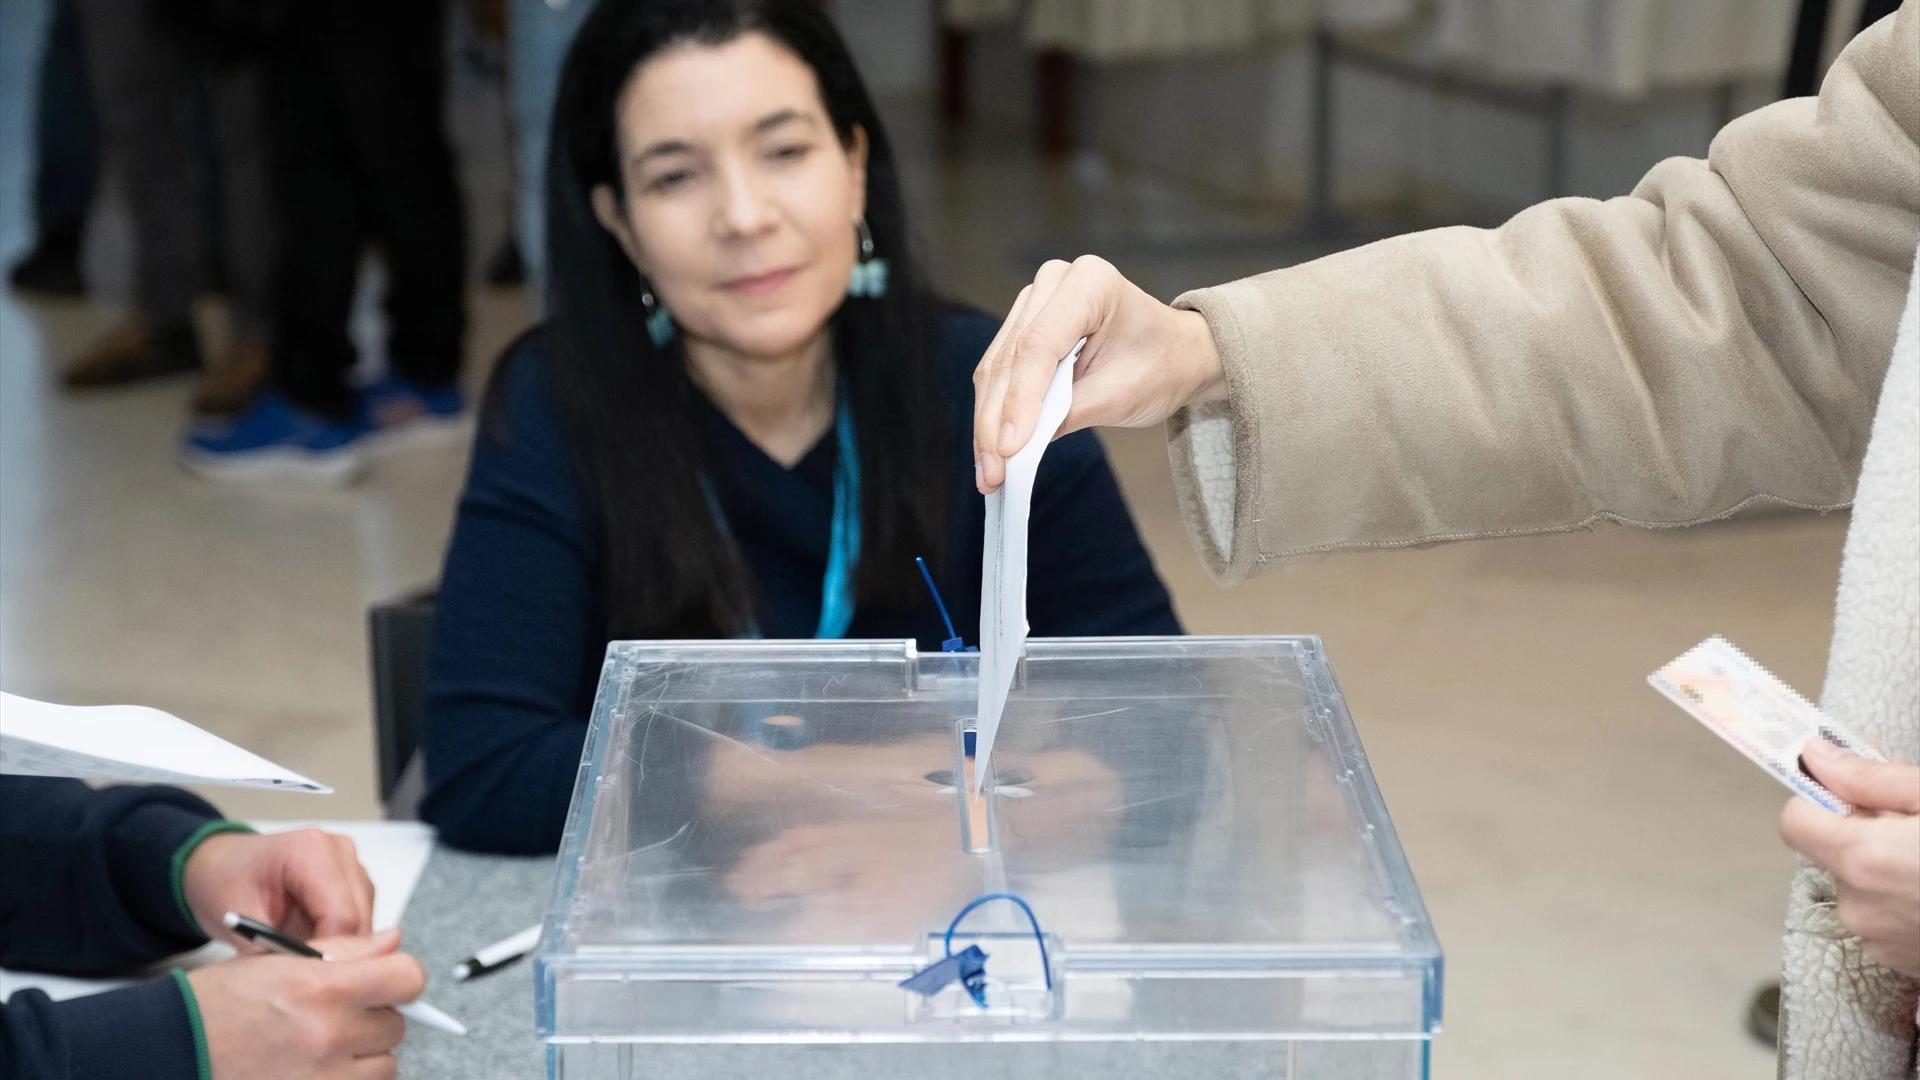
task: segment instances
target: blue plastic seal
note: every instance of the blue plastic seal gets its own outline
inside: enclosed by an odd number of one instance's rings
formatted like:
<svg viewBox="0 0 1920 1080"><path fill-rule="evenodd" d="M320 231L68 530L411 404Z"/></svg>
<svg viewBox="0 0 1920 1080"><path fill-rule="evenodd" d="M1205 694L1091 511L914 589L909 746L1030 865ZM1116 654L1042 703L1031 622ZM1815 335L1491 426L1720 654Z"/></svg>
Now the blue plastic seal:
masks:
<svg viewBox="0 0 1920 1080"><path fill-rule="evenodd" d="M977 945L970 945L959 953L951 955L926 967L899 983L900 987L928 997L934 996L956 981L961 982L978 1006L985 1008L985 966L988 955Z"/></svg>

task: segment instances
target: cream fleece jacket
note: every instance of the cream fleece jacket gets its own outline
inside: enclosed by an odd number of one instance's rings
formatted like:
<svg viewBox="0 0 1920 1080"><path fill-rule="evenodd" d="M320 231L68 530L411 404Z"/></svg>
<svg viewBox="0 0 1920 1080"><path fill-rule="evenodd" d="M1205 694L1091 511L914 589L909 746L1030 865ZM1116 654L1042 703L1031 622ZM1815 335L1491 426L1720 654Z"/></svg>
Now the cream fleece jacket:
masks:
<svg viewBox="0 0 1920 1080"><path fill-rule="evenodd" d="M1833 640L1822 708L1889 753L1920 762L1920 264L1918 260L1859 481L1844 553ZM1920 984L1869 961L1836 916L1832 876L1804 861L1792 885L1783 954L1783 996L1780 1076L1797 1080L1830 1077L1889 1078L1918 1076L1915 1011L1920 1010Z"/></svg>
<svg viewBox="0 0 1920 1080"><path fill-rule="evenodd" d="M1300 266L1184 295L1175 304L1206 316L1223 363L1229 400L1183 411L1170 421L1170 451L1189 531L1217 578L1235 582L1293 555L1583 528L1601 520L1670 527L1721 518L1757 500L1828 510L1862 499L1850 530L1825 707L1895 753L1920 758L1920 537L1912 375L1916 314L1908 302L1920 229L1920 0L1909 0L1845 49L1816 98L1780 102L1736 120L1717 135L1705 160L1671 159L1655 167L1627 198L1544 202L1495 230L1445 229L1396 238ZM1915 984L1866 961L1832 913L1832 881L1808 868L1795 881L1786 945L1781 1074L1794 1080L1878 1080L1915 1074ZM1870 437L1880 444L1863 478Z"/></svg>

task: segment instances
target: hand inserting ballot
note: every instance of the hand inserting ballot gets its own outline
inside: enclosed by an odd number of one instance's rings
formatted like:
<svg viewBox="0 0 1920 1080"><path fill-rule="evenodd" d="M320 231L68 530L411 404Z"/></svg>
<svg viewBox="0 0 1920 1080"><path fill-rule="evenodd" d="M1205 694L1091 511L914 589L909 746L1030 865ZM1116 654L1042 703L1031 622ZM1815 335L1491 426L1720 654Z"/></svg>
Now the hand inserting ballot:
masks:
<svg viewBox="0 0 1920 1080"><path fill-rule="evenodd" d="M1071 264L1056 260L1042 265L1032 283L1022 290L974 373L975 401L974 447L977 488L984 494L996 490L1004 480L1005 461L1032 438L1042 399L1058 363L1085 337L1076 369L1072 405L1057 435L1095 426L1144 427L1156 426L1185 405L1226 397L1222 365L1206 320L1198 313L1175 309L1144 292L1104 259L1086 255Z"/></svg>

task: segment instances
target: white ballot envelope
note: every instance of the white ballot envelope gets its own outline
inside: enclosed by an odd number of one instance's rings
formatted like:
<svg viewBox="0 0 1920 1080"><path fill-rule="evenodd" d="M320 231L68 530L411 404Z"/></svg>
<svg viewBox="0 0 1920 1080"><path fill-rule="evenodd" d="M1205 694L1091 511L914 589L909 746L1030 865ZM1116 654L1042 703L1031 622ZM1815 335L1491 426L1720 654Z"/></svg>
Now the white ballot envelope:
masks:
<svg viewBox="0 0 1920 1080"><path fill-rule="evenodd" d="M1071 407L1074 364L1086 342L1083 337L1057 367L1041 403L1037 426L1028 443L1007 461L1003 485L986 497L981 608L979 679L973 788L976 793L984 787L994 740L1029 629L1026 602L1029 525L1033 487L1041 459Z"/></svg>
<svg viewBox="0 0 1920 1080"><path fill-rule="evenodd" d="M225 785L330 794L332 789L273 763L161 710L133 705L82 707L58 705L0 692L0 774L69 777L123 782Z"/></svg>

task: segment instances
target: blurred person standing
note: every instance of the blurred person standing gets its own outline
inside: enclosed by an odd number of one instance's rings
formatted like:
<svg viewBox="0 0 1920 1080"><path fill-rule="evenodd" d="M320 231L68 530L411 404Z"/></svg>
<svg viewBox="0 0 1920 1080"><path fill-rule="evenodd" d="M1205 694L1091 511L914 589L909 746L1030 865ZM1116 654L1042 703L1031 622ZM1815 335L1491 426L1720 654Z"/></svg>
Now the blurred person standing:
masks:
<svg viewBox="0 0 1920 1080"><path fill-rule="evenodd" d="M59 296L81 296L86 292L78 261L88 212L96 190L99 165L98 123L86 77L79 22L74 0L54 0L36 90L32 204L36 246L9 269L9 282L14 288Z"/></svg>
<svg viewBox="0 0 1920 1080"><path fill-rule="evenodd" d="M231 342L227 360L200 389L194 405L201 411L228 411L242 404L266 370L267 307L273 231L258 64L247 52L216 50L196 32L211 25L195 0L77 0L81 36L99 120L103 159L126 190L133 225L135 261L133 312L80 354L62 375L68 390L117 385L203 368L202 350L191 317L192 303L205 282L207 224L200 215L190 116L195 89L203 90L212 124L218 176L206 178L220 193L222 260L229 281Z"/></svg>
<svg viewBox="0 0 1920 1080"><path fill-rule="evenodd" d="M273 165L283 246L275 276L273 385L232 421L196 424L186 435L182 458L190 469L212 479L347 483L362 474L370 440L458 426L466 411L458 383L464 333L464 230L451 150L444 129L446 50L443 0L309 0L290 5L269 49L268 75ZM385 259L391 374L362 390L349 383L356 356L347 329L364 244L371 238Z"/></svg>

